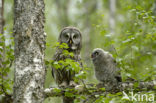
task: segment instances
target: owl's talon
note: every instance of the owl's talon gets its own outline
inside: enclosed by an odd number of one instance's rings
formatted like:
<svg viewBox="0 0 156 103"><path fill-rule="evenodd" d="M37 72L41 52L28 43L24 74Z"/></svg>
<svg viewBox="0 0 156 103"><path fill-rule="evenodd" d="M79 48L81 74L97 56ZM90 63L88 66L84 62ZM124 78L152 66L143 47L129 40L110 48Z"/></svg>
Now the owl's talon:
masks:
<svg viewBox="0 0 156 103"><path fill-rule="evenodd" d="M62 82L59 86L60 87L67 87L67 83L66 82Z"/></svg>
<svg viewBox="0 0 156 103"><path fill-rule="evenodd" d="M77 85L74 81L70 81L69 86L74 87Z"/></svg>
<svg viewBox="0 0 156 103"><path fill-rule="evenodd" d="M100 82L101 83L97 84L97 88L103 88L104 87L104 83Z"/></svg>

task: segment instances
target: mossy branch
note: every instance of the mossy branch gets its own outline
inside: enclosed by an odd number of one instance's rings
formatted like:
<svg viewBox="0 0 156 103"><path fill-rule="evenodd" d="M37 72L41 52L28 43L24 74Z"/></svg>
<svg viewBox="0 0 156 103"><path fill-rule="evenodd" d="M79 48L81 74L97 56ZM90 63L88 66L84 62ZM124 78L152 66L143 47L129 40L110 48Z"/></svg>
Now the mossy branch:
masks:
<svg viewBox="0 0 156 103"><path fill-rule="evenodd" d="M102 89L100 85L100 88L99 85L91 84L86 84L85 86L83 85L78 85L74 88L70 87L64 88L57 88L55 87L51 88L47 88L44 90L45 98L52 97L60 96L64 96L66 94L66 90L67 91L75 95L82 95L80 94L89 95L98 94L105 93L103 94L111 93L115 93L123 91L134 90L144 91L151 90L156 90L156 80L152 80L154 81L144 82L135 83L137 82L123 82L119 83L119 86L114 88L112 89L114 90L110 90L106 91L103 87Z"/></svg>

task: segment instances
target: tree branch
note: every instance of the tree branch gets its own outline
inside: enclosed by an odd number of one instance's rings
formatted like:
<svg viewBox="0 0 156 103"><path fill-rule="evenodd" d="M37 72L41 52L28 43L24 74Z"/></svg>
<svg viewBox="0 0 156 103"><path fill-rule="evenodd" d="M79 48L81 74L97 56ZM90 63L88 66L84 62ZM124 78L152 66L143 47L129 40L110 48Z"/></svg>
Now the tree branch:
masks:
<svg viewBox="0 0 156 103"><path fill-rule="evenodd" d="M119 86L112 90L106 91L103 89L101 89L101 86L99 89L98 85L92 84L87 84L87 88L83 85L78 85L74 88L68 87L70 88L47 88L44 90L45 98L52 97L60 96L64 96L66 91L68 90L66 89L72 89L71 93L72 92L74 94L82 94L89 95L98 94L105 93L103 94L111 93L115 93L125 90L133 90L131 89L143 91L152 90L156 90L156 80L152 80L154 81L146 82L138 82L140 83L134 82L121 82L119 85Z"/></svg>

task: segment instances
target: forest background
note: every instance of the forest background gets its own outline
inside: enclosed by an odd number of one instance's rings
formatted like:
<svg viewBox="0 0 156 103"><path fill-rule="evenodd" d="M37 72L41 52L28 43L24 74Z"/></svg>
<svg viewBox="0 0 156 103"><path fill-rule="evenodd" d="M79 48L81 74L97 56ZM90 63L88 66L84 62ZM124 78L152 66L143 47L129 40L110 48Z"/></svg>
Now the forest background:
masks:
<svg viewBox="0 0 156 103"><path fill-rule="evenodd" d="M55 52L54 44L56 43L60 32L63 27L70 26L74 26L80 29L82 33L83 39L83 46L81 54L84 64L89 68L87 72L87 77L85 82L93 83L97 83L99 82L95 79L93 66L90 57L91 52L95 48L101 48L112 53L121 69L122 77L124 81L128 77L130 77L140 81L150 81L156 79L156 0L45 0L45 18L46 16L45 31L47 36L46 60L50 60ZM7 58L6 65L14 59L13 53L14 47L14 43L12 34L13 30L13 0L5 0L4 5L4 19L5 23L4 28L4 36L5 42L0 44L6 46L6 57ZM0 95L3 95L4 91L12 94L14 67L13 65L4 70L1 69L0 72L5 75L1 76L0 81L1 85L3 79L5 80L4 85L4 90L0 91ZM47 68L47 73L46 78L45 87L49 87L56 86L55 82L51 75L51 68ZM57 97L45 99L45 103L52 103L50 102L58 103L62 101Z"/></svg>

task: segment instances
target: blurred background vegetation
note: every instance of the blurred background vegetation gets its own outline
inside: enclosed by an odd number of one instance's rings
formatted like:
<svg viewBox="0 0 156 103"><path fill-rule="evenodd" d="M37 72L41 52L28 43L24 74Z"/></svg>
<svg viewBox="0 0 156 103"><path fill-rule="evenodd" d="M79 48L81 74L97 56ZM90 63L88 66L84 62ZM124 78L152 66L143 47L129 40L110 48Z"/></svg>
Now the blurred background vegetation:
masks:
<svg viewBox="0 0 156 103"><path fill-rule="evenodd" d="M94 76L94 71L90 56L91 53L94 48L101 48L112 53L121 69L122 77L124 80L128 77L131 77L140 81L148 81L156 79L156 0L45 0L45 17L46 15L45 31L47 34L46 60L50 60L55 52L55 48L52 48L57 41L58 36L62 28L68 26L73 26L79 28L82 33L83 37L83 46L81 54L83 62L86 66L90 68L88 71L86 82L98 83ZM4 32L5 40L5 46L13 44L12 36L13 24L13 0L5 0L4 5L4 10L5 28ZM51 69L47 67L47 73L46 78L45 87L51 87L56 85L51 75ZM60 103L62 99L58 98L49 98L45 100L45 103ZM13 67L8 70L9 74L6 78L9 78L9 81L13 81ZM6 87L6 92L12 92L12 84L14 83L8 83ZM8 47L8 52L11 50Z"/></svg>

